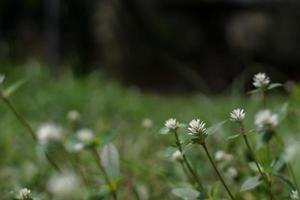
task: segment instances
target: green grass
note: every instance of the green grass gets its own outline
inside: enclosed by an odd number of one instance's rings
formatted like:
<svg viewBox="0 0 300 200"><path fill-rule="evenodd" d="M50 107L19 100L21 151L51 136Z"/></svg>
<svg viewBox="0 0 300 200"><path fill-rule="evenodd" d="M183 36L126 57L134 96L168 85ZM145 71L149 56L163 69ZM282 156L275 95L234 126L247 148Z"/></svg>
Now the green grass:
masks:
<svg viewBox="0 0 300 200"><path fill-rule="evenodd" d="M117 83L106 79L102 73L96 72L84 78L74 78L70 73L66 73L57 78L50 77L48 72L38 67L7 72L5 86L23 78L28 78L28 82L10 98L17 108L25 117L35 129L43 122L54 121L70 129L70 124L66 118L67 112L74 109L81 113L83 127L91 128L104 139L109 138L117 147L120 153L121 163L121 176L118 191L122 198L135 199L135 190L142 196L142 190L146 191L151 199L176 199L170 190L187 182L179 164L172 161L165 156L167 147L174 145L174 139L172 135L162 135L158 133L167 118L174 117L185 124L195 117L206 121L209 126L228 119L229 113L234 107L244 107L247 113L246 126L248 130L254 128L253 121L255 113L262 107L261 102L257 99L245 96L240 92L224 95L207 96L203 94L175 95L161 95L150 93L144 93L133 87L122 87ZM39 151L29 135L3 103L0 103L0 189L3 199L9 199L10 191L25 187L29 188L42 199L54 199L46 191L47 180L54 171L47 163L39 158ZM221 169L231 166L237 167L239 174L238 178L230 183L232 190L237 193L241 184L245 177L253 174L245 163L245 147L240 139L229 141L225 140L231 135L237 134L238 128L228 120L225 125L207 140L212 153L218 150L223 150L234 155L236 159L230 163L219 163ZM299 112L299 92L295 92L291 98L282 94L271 94L267 101L268 107L277 110L284 102L291 101L288 117L280 125L278 131L287 142L299 140L300 123ZM194 145L187 153L194 167L205 182L205 187L210 187L218 182L202 150ZM84 164L95 173L88 176L93 182L88 192L96 193L100 188L99 180L102 180L101 174L97 173L96 167L89 155L83 154ZM154 126L149 129L142 128L142 121L146 118L153 120ZM300 179L300 162L296 160L293 164ZM252 193L258 198L263 199L259 190ZM250 134L252 145L255 141L255 133ZM225 194L220 184L221 197ZM105 136L107 130L114 136ZM282 194L287 195L289 191L284 189ZM265 156L259 156L260 159L265 160ZM259 155L265 155L263 149Z"/></svg>

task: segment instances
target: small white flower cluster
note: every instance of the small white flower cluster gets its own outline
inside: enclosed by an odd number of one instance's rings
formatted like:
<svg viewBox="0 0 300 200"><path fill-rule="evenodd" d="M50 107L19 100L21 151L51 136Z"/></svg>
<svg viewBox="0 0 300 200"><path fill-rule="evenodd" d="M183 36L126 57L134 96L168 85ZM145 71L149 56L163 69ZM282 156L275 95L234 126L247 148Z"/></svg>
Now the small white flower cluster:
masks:
<svg viewBox="0 0 300 200"><path fill-rule="evenodd" d="M26 188L21 188L23 189L19 190L18 197L20 200L27 200L31 198L31 191L30 190Z"/></svg>
<svg viewBox="0 0 300 200"><path fill-rule="evenodd" d="M206 133L206 124L202 121L199 119L193 119L189 124L188 130L190 131L190 135L198 136L202 135L200 136L204 136L208 135Z"/></svg>
<svg viewBox="0 0 300 200"><path fill-rule="evenodd" d="M255 124L258 130L263 130L268 129L266 130L273 129L278 125L278 115L274 113L273 114L270 110L266 109L267 110L262 110L257 113L255 117Z"/></svg>
<svg viewBox="0 0 300 200"><path fill-rule="evenodd" d="M174 130L178 128L178 123L176 119L175 118L172 118L168 119L165 123L165 127L171 130Z"/></svg>
<svg viewBox="0 0 300 200"><path fill-rule="evenodd" d="M293 200L299 200L300 199L299 196L298 190L292 190L290 194L290 199Z"/></svg>
<svg viewBox="0 0 300 200"><path fill-rule="evenodd" d="M38 141L42 144L46 144L50 142L57 141L61 141L63 138L63 128L56 124L52 123L43 123L38 129L36 134L37 134Z"/></svg>
<svg viewBox="0 0 300 200"><path fill-rule="evenodd" d="M151 119L147 118L145 118L142 122L142 127L143 127L147 129L151 128L152 126L153 128L153 121Z"/></svg>
<svg viewBox="0 0 300 200"><path fill-rule="evenodd" d="M237 108L233 110L230 114L230 120L236 122L240 122L244 120L246 114L244 110L240 108Z"/></svg>
<svg viewBox="0 0 300 200"><path fill-rule="evenodd" d="M75 197L76 197L80 184L78 177L73 174L74 173L67 171L65 171L61 173L53 176L50 179L47 185L47 187L48 191L52 193L55 197L63 199L69 199Z"/></svg>
<svg viewBox="0 0 300 200"><path fill-rule="evenodd" d="M78 140L83 143L83 144L88 145L92 143L94 138L94 134L92 130L88 129L81 129L77 131L76 135Z"/></svg>
<svg viewBox="0 0 300 200"><path fill-rule="evenodd" d="M255 75L253 79L253 85L257 88L266 88L270 83L270 78L264 73L259 73Z"/></svg>
<svg viewBox="0 0 300 200"><path fill-rule="evenodd" d="M229 167L225 172L225 174L224 175L230 179L234 179L238 176L238 172L236 168L232 167Z"/></svg>
<svg viewBox="0 0 300 200"><path fill-rule="evenodd" d="M72 122L75 122L80 120L80 113L79 112L75 110L72 110L68 112L67 115L67 119Z"/></svg>

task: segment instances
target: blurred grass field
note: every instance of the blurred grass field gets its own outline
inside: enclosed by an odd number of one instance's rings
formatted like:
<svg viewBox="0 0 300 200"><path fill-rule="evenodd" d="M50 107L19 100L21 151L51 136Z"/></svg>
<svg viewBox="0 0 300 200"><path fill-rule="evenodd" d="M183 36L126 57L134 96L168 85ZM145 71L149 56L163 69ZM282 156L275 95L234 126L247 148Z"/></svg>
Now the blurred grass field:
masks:
<svg viewBox="0 0 300 200"><path fill-rule="evenodd" d="M123 199L135 199L134 192L143 199L177 199L170 192L172 188L183 184L186 179L179 165L168 158L166 149L174 144L174 138L170 135L162 135L158 133L167 118L174 117L183 122L187 122L194 118L199 117L211 125L227 120L225 124L208 140L212 152L223 150L239 158L245 154L245 148L239 139L228 141L228 137L237 133L236 126L228 120L230 111L237 107L244 107L247 113L246 124L247 130L254 129L253 120L255 114L262 106L259 99L245 95L243 91L239 91L236 87L220 95L188 94L183 95L170 94L166 95L142 92L137 87L124 87L113 81L106 78L102 72L96 72L84 78L74 78L71 73L67 72L56 78L51 77L49 73L39 66L7 71L5 85L9 85L14 82L21 79L29 79L25 84L9 98L35 129L43 122L55 122L67 128L71 126L65 115L71 110L76 110L81 114L82 126L93 129L105 141L112 141L119 149L121 161L121 176L118 191ZM40 160L38 151L32 139L2 102L0 108L0 188L2 199L9 199L10 192L26 186L42 199L54 199L45 191L47 180L53 171L46 162ZM290 94L282 92L272 93L268 96L267 104L272 110L279 111L285 103L289 103L288 115L279 126L279 132L287 142L298 142L300 137L300 88L298 87ZM193 165L205 182L207 187L213 185L217 182L205 157L199 156L200 148L193 147L187 153ZM237 159L232 162L224 164L221 168L231 165L236 167L239 172L238 178L230 183L234 190L238 191L243 178L251 173L246 164L242 164ZM83 193L96 193L100 188L97 181L103 177L94 169L96 175L89 175L93 183L92 189ZM84 163L93 170L96 166L88 155L83 155ZM300 180L300 159L293 161L297 176ZM153 127L145 128L142 123L144 119L150 119L153 123ZM255 132L251 137L253 145L255 141Z"/></svg>

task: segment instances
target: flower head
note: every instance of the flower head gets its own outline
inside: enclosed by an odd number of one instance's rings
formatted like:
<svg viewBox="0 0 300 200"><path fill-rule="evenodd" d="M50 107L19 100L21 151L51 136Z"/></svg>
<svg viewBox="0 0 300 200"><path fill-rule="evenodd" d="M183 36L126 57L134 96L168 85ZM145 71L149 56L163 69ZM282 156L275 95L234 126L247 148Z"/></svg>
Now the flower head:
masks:
<svg viewBox="0 0 300 200"><path fill-rule="evenodd" d="M153 128L153 121L151 119L147 118L145 118L142 122L142 126L147 129L151 128L152 126Z"/></svg>
<svg viewBox="0 0 300 200"><path fill-rule="evenodd" d="M290 199L292 200L296 200L300 199L299 196L298 190L292 190L290 194Z"/></svg>
<svg viewBox="0 0 300 200"><path fill-rule="evenodd" d="M80 185L79 180L73 173L66 171L59 174L57 174L51 177L47 185L47 187L48 191L52 193L55 196L62 199L71 199L72 197L76 197L79 186Z"/></svg>
<svg viewBox="0 0 300 200"><path fill-rule="evenodd" d="M70 110L72 111L69 111L67 115L67 119L71 121L79 121L80 119L80 113L79 112L75 110Z"/></svg>
<svg viewBox="0 0 300 200"><path fill-rule="evenodd" d="M234 159L233 155L231 154L229 154L221 150L219 152L218 150L215 154L215 159L218 161L230 161Z"/></svg>
<svg viewBox="0 0 300 200"><path fill-rule="evenodd" d="M188 130L190 131L189 134L197 137L202 141L203 140L207 137L206 128L206 126L204 122L199 119L193 119L189 124Z"/></svg>
<svg viewBox="0 0 300 200"><path fill-rule="evenodd" d="M52 141L61 141L63 138L63 131L62 127L59 126L53 123L44 123L38 128L37 133L37 137L39 141L41 144L45 144Z"/></svg>
<svg viewBox="0 0 300 200"><path fill-rule="evenodd" d="M264 88L268 86L270 82L270 78L264 73L259 73L255 75L254 76L253 81L253 85L257 88Z"/></svg>
<svg viewBox="0 0 300 200"><path fill-rule="evenodd" d="M18 198L21 200L29 200L31 197L31 191L29 189L25 188L24 188L20 190L19 189Z"/></svg>
<svg viewBox="0 0 300 200"><path fill-rule="evenodd" d="M274 113L273 113L269 110L262 110L257 113L255 117L255 125L257 126L258 130L270 129L274 129L278 124L278 115Z"/></svg>
<svg viewBox="0 0 300 200"><path fill-rule="evenodd" d="M243 109L237 108L238 109L234 109L230 114L230 117L231 121L240 122L244 120L246 114Z"/></svg>
<svg viewBox="0 0 300 200"><path fill-rule="evenodd" d="M168 119L165 123L165 127L171 130L174 130L178 128L178 123L176 119L175 118L172 118Z"/></svg>
<svg viewBox="0 0 300 200"><path fill-rule="evenodd" d="M89 129L82 129L78 131L77 132L76 134L79 141L85 144L89 144L93 141L94 135L93 131Z"/></svg>

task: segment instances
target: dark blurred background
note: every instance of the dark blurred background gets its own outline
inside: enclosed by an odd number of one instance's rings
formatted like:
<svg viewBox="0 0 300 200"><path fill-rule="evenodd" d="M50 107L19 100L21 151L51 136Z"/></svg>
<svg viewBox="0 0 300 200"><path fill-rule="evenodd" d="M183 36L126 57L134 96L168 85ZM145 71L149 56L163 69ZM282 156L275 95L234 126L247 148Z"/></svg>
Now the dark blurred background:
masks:
<svg viewBox="0 0 300 200"><path fill-rule="evenodd" d="M0 68L17 66L35 60L50 68L55 76L67 68L72 70L76 76L83 76L92 72L96 69L103 69L112 77L128 85L136 85L146 89L188 91L222 91L231 84L236 76L241 74L250 75L259 71L265 71L277 80L300 80L300 11L300 1L284 0L238 0L232 1L210 0L75 0L0 0Z"/></svg>

